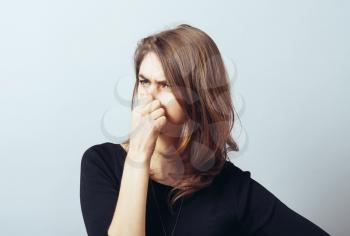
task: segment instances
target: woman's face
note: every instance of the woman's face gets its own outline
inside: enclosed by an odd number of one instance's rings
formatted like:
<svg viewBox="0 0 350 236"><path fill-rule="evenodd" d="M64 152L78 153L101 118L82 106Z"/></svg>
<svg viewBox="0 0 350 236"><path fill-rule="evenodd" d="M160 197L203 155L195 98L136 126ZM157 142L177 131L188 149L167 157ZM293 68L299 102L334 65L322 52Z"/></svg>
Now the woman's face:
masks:
<svg viewBox="0 0 350 236"><path fill-rule="evenodd" d="M160 132L173 136L177 134L179 130L181 130L182 125L186 119L185 113L173 94L164 74L161 63L158 57L155 53L151 52L146 54L141 63L138 76L138 99L142 99L147 95L152 95L154 99L160 100L161 105L165 110L165 115L167 119L167 123Z"/></svg>

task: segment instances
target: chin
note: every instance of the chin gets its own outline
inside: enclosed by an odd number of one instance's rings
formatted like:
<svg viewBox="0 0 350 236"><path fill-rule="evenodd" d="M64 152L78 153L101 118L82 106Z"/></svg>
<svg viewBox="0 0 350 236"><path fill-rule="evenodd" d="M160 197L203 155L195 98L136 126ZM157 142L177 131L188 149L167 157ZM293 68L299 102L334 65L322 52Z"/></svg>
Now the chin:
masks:
<svg viewBox="0 0 350 236"><path fill-rule="evenodd" d="M179 135L179 131L169 128L171 127L164 126L160 131L159 133L162 135L164 135L170 137L179 138L180 134Z"/></svg>

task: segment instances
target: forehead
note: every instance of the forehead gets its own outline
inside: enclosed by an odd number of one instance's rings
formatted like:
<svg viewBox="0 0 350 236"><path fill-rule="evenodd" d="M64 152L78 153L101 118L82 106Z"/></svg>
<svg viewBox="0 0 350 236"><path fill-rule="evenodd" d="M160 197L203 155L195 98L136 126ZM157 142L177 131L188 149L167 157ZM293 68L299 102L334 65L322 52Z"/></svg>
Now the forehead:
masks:
<svg viewBox="0 0 350 236"><path fill-rule="evenodd" d="M151 52L147 54L146 54L141 63L139 73L140 74L144 75L147 79L149 79L157 81L164 81L166 80L162 66L160 61L158 57L155 53Z"/></svg>

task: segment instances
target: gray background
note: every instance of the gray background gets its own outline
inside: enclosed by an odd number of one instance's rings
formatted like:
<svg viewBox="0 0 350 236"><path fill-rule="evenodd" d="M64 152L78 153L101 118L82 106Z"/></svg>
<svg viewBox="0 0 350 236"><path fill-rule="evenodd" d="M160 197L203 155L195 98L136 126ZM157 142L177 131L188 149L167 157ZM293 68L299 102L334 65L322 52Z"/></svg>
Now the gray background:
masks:
<svg viewBox="0 0 350 236"><path fill-rule="evenodd" d="M116 93L130 102L133 81L132 56L138 39L152 33L182 23L188 23L205 31L214 39L223 54L231 75L235 102L242 123L235 127L235 134L242 149L241 153L231 153L231 160L244 170L250 170L253 178L262 184L291 208L320 226L333 235L346 235L350 231L349 220L350 207L346 199L350 198L349 178L349 136L350 104L349 86L350 62L349 1L325 1L265 1L174 1L170 2L156 1L123 3L119 1L37 1L23 1L4 1L0 3L0 99L1 105L0 128L1 135L0 196L0 221L1 235L31 235L35 236L60 235L86 235L80 209L79 194L80 163L83 152L92 145L105 142L117 142L128 134L130 122L130 105L114 98Z"/></svg>

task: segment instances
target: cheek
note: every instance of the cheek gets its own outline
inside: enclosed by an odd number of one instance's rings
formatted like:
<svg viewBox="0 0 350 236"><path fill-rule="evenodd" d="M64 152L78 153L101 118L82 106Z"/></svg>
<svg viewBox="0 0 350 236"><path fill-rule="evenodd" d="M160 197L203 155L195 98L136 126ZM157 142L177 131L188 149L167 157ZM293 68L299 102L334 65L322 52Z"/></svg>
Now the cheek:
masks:
<svg viewBox="0 0 350 236"><path fill-rule="evenodd" d="M178 124L183 122L185 116L184 112L182 108L175 98L174 96L170 97L165 98L167 99L162 99L162 104L166 111L166 114L169 121L170 122L174 124Z"/></svg>

